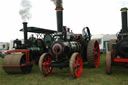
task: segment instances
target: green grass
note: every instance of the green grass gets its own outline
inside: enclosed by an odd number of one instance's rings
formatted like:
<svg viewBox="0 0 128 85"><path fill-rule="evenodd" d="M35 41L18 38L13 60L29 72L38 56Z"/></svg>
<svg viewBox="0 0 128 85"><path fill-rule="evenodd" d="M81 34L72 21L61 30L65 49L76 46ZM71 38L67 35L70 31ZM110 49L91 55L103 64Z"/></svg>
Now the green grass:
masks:
<svg viewBox="0 0 128 85"><path fill-rule="evenodd" d="M105 57L106 56L102 55L100 60L100 64L99 68L95 69L96 68L90 68L86 65L84 65L84 67L83 72L81 77L76 79L72 78L72 77L68 68L63 69L59 69L55 68L53 74L47 77L42 76L40 72L39 71L38 66L34 66L31 73L29 74L16 74L10 75L4 72L2 68L0 66L0 85L128 85L128 68L127 68L120 66L113 66L112 72L113 71L112 75L107 75L105 71ZM2 65L2 58L0 58L0 65Z"/></svg>

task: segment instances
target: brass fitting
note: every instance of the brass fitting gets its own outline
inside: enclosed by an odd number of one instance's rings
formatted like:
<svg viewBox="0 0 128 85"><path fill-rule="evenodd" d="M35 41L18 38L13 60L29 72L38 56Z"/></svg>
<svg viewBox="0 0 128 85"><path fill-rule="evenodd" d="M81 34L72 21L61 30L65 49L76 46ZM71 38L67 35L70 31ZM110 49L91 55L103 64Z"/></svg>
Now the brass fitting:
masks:
<svg viewBox="0 0 128 85"><path fill-rule="evenodd" d="M128 9L126 8L121 8L121 10L119 11L123 12L127 12Z"/></svg>

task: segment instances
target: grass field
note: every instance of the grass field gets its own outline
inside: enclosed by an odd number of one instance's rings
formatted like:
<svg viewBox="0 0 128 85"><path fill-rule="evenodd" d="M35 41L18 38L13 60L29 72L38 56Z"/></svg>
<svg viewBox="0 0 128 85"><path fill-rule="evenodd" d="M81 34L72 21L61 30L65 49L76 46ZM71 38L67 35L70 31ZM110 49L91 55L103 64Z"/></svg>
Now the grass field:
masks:
<svg viewBox="0 0 128 85"><path fill-rule="evenodd" d="M0 67L0 85L128 85L128 68L123 67L119 66L114 66L112 70L113 71L112 75L106 75L105 68L105 57L106 56L102 55L100 60L100 64L99 68L95 69L96 68L89 68L85 63L84 67L83 72L81 77L76 79L72 78L72 77L68 68L63 69L59 69L55 68L52 75L51 75L47 77L42 76L40 72L39 71L38 66L34 66L31 73L29 74L17 74L9 75L3 71L4 70ZM2 58L0 58L0 65L2 64Z"/></svg>

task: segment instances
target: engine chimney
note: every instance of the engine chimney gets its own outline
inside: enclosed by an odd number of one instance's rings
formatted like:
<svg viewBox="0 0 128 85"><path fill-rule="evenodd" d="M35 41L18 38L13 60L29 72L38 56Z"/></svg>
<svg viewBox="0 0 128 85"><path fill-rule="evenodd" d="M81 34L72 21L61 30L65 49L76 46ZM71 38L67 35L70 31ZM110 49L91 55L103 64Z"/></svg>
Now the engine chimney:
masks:
<svg viewBox="0 0 128 85"><path fill-rule="evenodd" d="M27 42L27 22L23 22L23 26L24 36L24 44L28 43Z"/></svg>
<svg viewBox="0 0 128 85"><path fill-rule="evenodd" d="M57 20L57 30L58 32L62 32L63 30L62 31L63 27L63 13L62 0L56 0L56 8Z"/></svg>
<svg viewBox="0 0 128 85"><path fill-rule="evenodd" d="M127 15L127 11L128 9L126 8L122 8L121 10L122 22L122 32L124 33L128 32L128 25L127 18L128 20Z"/></svg>

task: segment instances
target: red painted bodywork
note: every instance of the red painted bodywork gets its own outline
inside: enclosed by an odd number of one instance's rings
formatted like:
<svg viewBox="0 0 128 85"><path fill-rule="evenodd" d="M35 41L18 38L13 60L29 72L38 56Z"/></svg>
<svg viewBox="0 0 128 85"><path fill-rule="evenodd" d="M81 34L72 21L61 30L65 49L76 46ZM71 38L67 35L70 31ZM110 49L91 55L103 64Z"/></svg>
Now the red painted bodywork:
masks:
<svg viewBox="0 0 128 85"><path fill-rule="evenodd" d="M119 63L117 62L122 63L128 63L128 59L124 59L118 58L114 58L113 61Z"/></svg>
<svg viewBox="0 0 128 85"><path fill-rule="evenodd" d="M11 66L13 65L9 66L9 65L5 67L14 67L27 66L32 64L32 62L30 62L30 56L29 58L30 54L30 51L25 49L17 49L15 50L6 51L8 52L6 53L7 55L13 53L21 52L25 54L26 59L26 63L24 64L19 65L17 66L18 65Z"/></svg>

